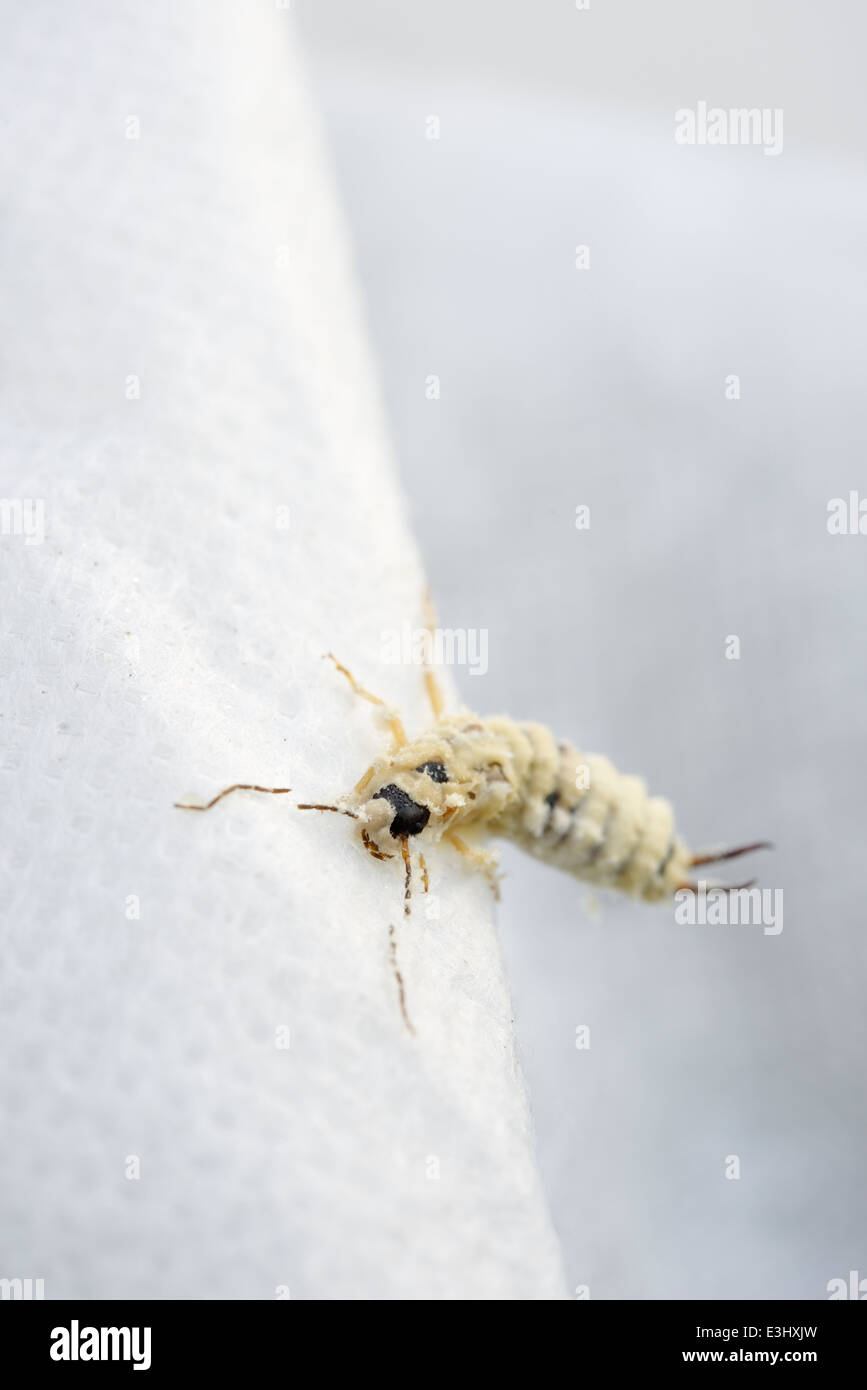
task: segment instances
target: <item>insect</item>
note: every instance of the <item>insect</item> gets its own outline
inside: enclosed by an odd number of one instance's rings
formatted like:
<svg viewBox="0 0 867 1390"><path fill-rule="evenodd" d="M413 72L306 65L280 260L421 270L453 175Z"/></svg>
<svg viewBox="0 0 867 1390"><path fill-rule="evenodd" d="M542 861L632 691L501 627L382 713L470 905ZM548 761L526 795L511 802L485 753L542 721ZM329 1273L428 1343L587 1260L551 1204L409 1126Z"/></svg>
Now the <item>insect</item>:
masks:
<svg viewBox="0 0 867 1390"><path fill-rule="evenodd" d="M428 731L410 741L396 711L357 682L351 672L330 653L326 654L359 697L375 705L390 730L391 748L365 771L351 792L332 803L298 803L297 809L341 814L356 821L362 847L378 862L396 860L404 866L404 916L410 916L413 848L418 847L418 864L425 893L428 889L428 866L420 845L444 844L486 874L498 896L497 858L483 843L490 837L504 837L543 861L592 884L622 891L649 903L669 898L679 889L696 889L689 876L694 869L771 846L765 840L718 852L692 853L676 833L672 808L666 799L649 796L643 780L619 773L604 756L580 754L570 743L558 742L542 724L515 721L507 716L480 717L463 710L447 714L441 687L429 661L422 671L434 719ZM234 791L249 790L282 796L292 789L234 783L203 806L176 802L180 809L206 811ZM391 959L404 1020L411 1032L402 977L397 967L394 925L389 928ZM433 635L435 619L428 599L427 631ZM721 885L735 890L751 886L746 884Z"/></svg>

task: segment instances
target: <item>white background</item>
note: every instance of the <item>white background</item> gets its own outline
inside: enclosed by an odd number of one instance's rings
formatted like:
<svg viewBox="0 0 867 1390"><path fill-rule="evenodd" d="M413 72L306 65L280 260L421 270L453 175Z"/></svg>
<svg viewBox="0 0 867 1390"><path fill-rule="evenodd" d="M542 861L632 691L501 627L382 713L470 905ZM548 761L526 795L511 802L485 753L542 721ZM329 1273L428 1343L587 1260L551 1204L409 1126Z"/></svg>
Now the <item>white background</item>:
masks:
<svg viewBox="0 0 867 1390"><path fill-rule="evenodd" d="M770 837L778 849L745 867L784 892L784 932L775 938L754 927L677 927L668 913L606 898L597 921L581 885L510 853L500 920L547 1189L573 1287L589 1283L592 1297L816 1297L852 1268L867 1274L864 1185L864 937L865 537L827 534L827 500L867 486L863 381L867 207L864 186L863 9L853 4L612 4L524 4L360 5L344 1L296 5L335 151L405 484L444 625L490 631L490 673L455 673L468 705L545 721L581 746L605 752L674 801L683 833L697 846ZM784 108L784 152L775 159L754 148L677 147L674 110L697 103ZM591 506L590 532L573 528L576 504ZM591 1050L574 1049L576 1025L591 1026ZM575 245L590 245L590 270L574 269ZM741 1180L725 1180L726 1156L740 1156ZM727 635L740 636L740 661L724 659ZM727 374L739 374L741 399L724 398ZM425 399L428 374L441 377L441 399ZM440 140L424 138L429 115L440 117Z"/></svg>

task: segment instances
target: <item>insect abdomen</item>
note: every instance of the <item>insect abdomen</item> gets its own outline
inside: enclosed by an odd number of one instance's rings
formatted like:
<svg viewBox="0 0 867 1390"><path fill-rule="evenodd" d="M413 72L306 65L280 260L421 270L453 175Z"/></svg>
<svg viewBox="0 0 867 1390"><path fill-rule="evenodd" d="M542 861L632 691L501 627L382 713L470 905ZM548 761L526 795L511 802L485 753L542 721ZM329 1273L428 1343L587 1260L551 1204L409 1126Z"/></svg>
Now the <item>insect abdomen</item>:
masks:
<svg viewBox="0 0 867 1390"><path fill-rule="evenodd" d="M584 880L614 888L653 901L672 894L687 876L690 856L676 835L672 808L665 799L649 796L642 779L621 774L602 756L581 754L568 743L557 743L547 727L497 718L488 722L509 745L517 794L496 826L496 833L502 834L533 855Z"/></svg>

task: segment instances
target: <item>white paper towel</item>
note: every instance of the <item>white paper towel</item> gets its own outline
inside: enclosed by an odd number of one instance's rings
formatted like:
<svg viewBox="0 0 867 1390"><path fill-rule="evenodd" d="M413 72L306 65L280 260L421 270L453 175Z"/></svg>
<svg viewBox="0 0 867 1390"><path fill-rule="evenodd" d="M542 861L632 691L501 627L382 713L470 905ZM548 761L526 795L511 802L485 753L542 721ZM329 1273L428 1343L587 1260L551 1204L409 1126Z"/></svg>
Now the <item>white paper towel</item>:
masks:
<svg viewBox="0 0 867 1390"><path fill-rule="evenodd" d="M2 1114L0 1277L45 1279L45 1297L562 1298L560 1259L538 1180L487 884L443 856L431 859L433 916L402 923L400 871L364 856L347 821L293 812L290 799L237 794L203 817L172 809L182 795L206 796L237 779L292 786L299 800L330 798L351 786L383 741L374 717L320 654L329 648L418 725L426 716L418 669L379 661L382 630L419 620L424 577L392 471L347 251L285 13L257 4L30 4L8 18L0 68L3 113L2 492L3 757ZM388 952L392 921L417 1039L403 1027Z"/></svg>

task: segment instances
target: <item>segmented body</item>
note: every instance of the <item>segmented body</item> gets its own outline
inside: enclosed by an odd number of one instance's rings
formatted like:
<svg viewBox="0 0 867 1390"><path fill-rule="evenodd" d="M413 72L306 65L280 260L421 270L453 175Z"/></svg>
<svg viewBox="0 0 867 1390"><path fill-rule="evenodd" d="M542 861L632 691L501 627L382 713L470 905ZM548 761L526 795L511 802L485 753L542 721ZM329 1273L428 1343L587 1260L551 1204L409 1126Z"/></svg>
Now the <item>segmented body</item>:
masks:
<svg viewBox="0 0 867 1390"><path fill-rule="evenodd" d="M724 851L690 854L675 832L673 812L667 800L649 796L641 779L620 774L605 757L580 754L570 743L558 743L547 728L537 723L519 723L505 716L482 719L465 711L445 716L443 696L433 670L425 669L425 682L435 720L430 730L410 742L397 712L358 683L348 669L328 654L358 696L378 707L391 733L392 750L369 767L350 794L332 803L297 803L300 810L340 813L356 820L362 846L378 862L397 858L404 866L404 914L410 916L412 843L442 841L486 871L496 889L495 857L477 843L492 836L510 839L532 855L585 881L623 891L652 903L670 896L686 885L690 869L766 847L763 841ZM234 783L203 804L175 803L185 809L205 812L234 791L253 791L286 796L290 787L268 788L252 783ZM404 981L396 960L395 928L389 925L389 947L402 1016L410 1032L415 1032L407 1011ZM424 892L428 892L429 878L424 854L417 855Z"/></svg>
<svg viewBox="0 0 867 1390"><path fill-rule="evenodd" d="M531 723L519 724L503 719L500 734L511 749L519 781L518 795L495 829L541 860L587 881L615 888L653 902L670 895L688 877L689 853L676 834L672 807L666 799L650 796L641 778L620 773L605 756L580 754L569 742L557 743L546 726Z"/></svg>
<svg viewBox="0 0 867 1390"><path fill-rule="evenodd" d="M642 780L619 773L605 757L581 754L568 743L558 743L547 728L539 724L517 722L505 716L482 719L465 713L440 720L428 733L399 748L372 767L346 804L354 809L379 853L396 853L406 837L420 836L427 841L467 834L470 843L481 836L503 836L545 862L592 883L618 889L650 902L669 896L686 880L690 855L675 833L673 812L667 800L649 796Z"/></svg>

